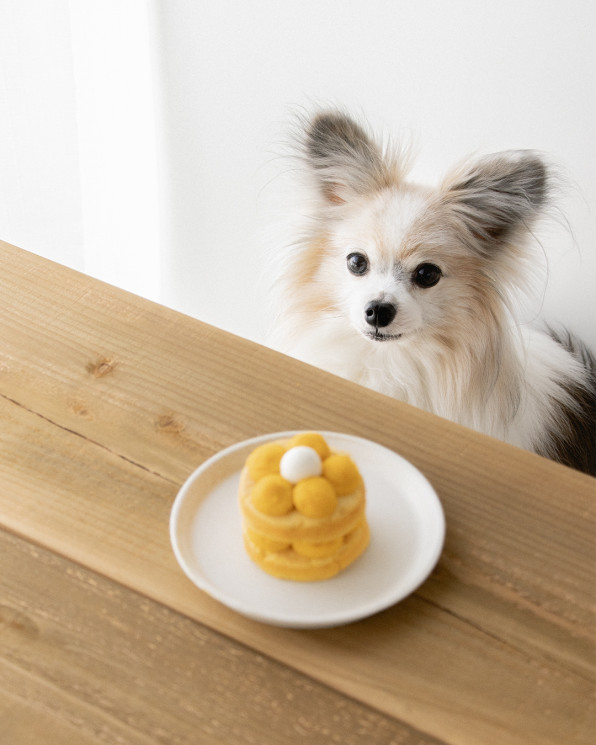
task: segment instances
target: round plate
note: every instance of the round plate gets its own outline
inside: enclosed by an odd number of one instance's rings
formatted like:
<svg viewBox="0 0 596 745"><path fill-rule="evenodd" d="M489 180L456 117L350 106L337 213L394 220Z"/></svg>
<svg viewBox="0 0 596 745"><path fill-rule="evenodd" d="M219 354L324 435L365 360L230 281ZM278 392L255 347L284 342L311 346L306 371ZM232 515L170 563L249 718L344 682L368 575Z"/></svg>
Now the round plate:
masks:
<svg viewBox="0 0 596 745"><path fill-rule="evenodd" d="M371 542L364 554L334 578L318 582L297 582L272 578L251 561L244 549L238 495L240 472L249 453L261 443L293 436L296 431L270 434L242 442L222 451L199 467L186 481L176 497L170 517L170 536L176 558L187 576L202 590L239 613L262 622L294 628L317 628L341 625L376 613L400 601L416 589L431 572L441 553L445 532L444 514L438 497L426 478L404 458L376 443L350 435L322 432L331 448L349 453L357 464L365 481L367 500L366 512L371 532Z"/></svg>

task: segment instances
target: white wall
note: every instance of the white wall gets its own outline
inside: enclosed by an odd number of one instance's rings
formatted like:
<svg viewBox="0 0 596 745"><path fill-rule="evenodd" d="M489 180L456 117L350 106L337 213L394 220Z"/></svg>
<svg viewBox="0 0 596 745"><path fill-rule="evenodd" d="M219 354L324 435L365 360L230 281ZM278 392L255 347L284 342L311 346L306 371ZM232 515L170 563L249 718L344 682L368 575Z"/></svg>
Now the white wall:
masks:
<svg viewBox="0 0 596 745"><path fill-rule="evenodd" d="M129 290L159 301L161 295L154 85L148 0L0 0L0 238Z"/></svg>
<svg viewBox="0 0 596 745"><path fill-rule="evenodd" d="M334 102L365 116L376 129L413 136L421 154L414 175L431 182L468 153L527 147L545 151L563 166L575 187L563 204L582 255L566 232L546 237L554 247L545 313L570 325L596 348L595 307L592 278L596 275L596 156L594 123L596 111L596 6L592 0L401 0L252 0L213 0L209 2L154 0L154 27L161 95L162 171L166 257L165 297L167 302L203 319L249 337L261 339L266 325L258 277L263 253L260 230L266 216L267 197L279 187L275 174L284 167L275 156L295 108L317 102Z"/></svg>
<svg viewBox="0 0 596 745"><path fill-rule="evenodd" d="M146 0L69 0L76 107L83 234L84 272L154 300L161 299L161 264L158 205L156 107L153 72L153 50L149 28L149 6Z"/></svg>
<svg viewBox="0 0 596 745"><path fill-rule="evenodd" d="M562 204L578 245L563 231L545 236L545 246L552 248L550 281L544 308L546 316L564 321L596 347L595 304L592 279L596 274L596 152L594 130L596 107L596 3L587 0L287 0L1 0L0 19L0 237L248 337L262 341L266 323L260 275L265 249L261 230L269 219L268 204L282 183L283 163L277 158L293 112L314 102L335 103L366 116L375 129L413 136L420 153L414 176L432 181L468 152L528 147L546 151L563 167L573 187Z"/></svg>
<svg viewBox="0 0 596 745"><path fill-rule="evenodd" d="M0 238L78 269L83 267L81 204L74 85L68 3L64 0L1 0L0 5Z"/></svg>

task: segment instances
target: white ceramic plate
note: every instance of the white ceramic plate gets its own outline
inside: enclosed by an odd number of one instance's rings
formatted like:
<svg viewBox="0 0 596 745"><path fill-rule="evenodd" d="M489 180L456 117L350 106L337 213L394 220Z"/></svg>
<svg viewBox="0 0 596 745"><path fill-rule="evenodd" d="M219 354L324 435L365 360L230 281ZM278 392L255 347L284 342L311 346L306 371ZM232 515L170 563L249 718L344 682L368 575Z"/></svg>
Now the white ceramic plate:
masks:
<svg viewBox="0 0 596 745"><path fill-rule="evenodd" d="M262 622L294 628L312 628L337 626L371 615L396 603L414 591L430 574L441 553L445 531L444 514L438 497L426 478L411 464L396 453L368 440L337 433L322 432L332 448L350 453L362 473L367 491L367 517L371 531L371 542L364 554L336 577L320 582L302 583L273 578L254 564L245 552L242 539L238 492L240 471L249 453L261 443L293 436L295 432L270 434L242 442L222 451L199 467L186 481L176 497L170 518L170 535L175 555L185 573L199 588L235 611Z"/></svg>

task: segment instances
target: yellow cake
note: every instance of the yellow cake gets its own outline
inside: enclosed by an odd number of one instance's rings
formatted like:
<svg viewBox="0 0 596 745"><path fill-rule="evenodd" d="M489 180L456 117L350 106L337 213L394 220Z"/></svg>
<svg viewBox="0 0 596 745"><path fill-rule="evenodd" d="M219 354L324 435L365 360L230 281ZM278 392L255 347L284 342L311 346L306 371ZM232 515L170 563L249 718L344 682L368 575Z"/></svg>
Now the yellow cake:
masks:
<svg viewBox="0 0 596 745"><path fill-rule="evenodd" d="M264 571L278 578L301 581L325 580L335 575L354 561L368 546L370 535L365 513L365 487L357 467L349 455L331 450L322 435L315 433L300 433L292 438L263 444L250 453L241 474L239 493L240 507L243 519L243 539L248 554Z"/></svg>

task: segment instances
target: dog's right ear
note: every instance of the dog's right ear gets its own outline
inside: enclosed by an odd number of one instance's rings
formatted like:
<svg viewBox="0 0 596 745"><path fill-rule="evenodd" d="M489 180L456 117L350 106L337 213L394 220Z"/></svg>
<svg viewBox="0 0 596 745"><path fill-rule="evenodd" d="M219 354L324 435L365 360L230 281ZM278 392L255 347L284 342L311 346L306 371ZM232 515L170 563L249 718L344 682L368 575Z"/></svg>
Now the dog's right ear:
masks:
<svg viewBox="0 0 596 745"><path fill-rule="evenodd" d="M305 156L315 175L320 191L326 202L331 205L344 203L355 197L372 193L394 182L393 170L386 161L381 150L361 126L348 117L337 111L318 113L307 126L304 147Z"/></svg>

